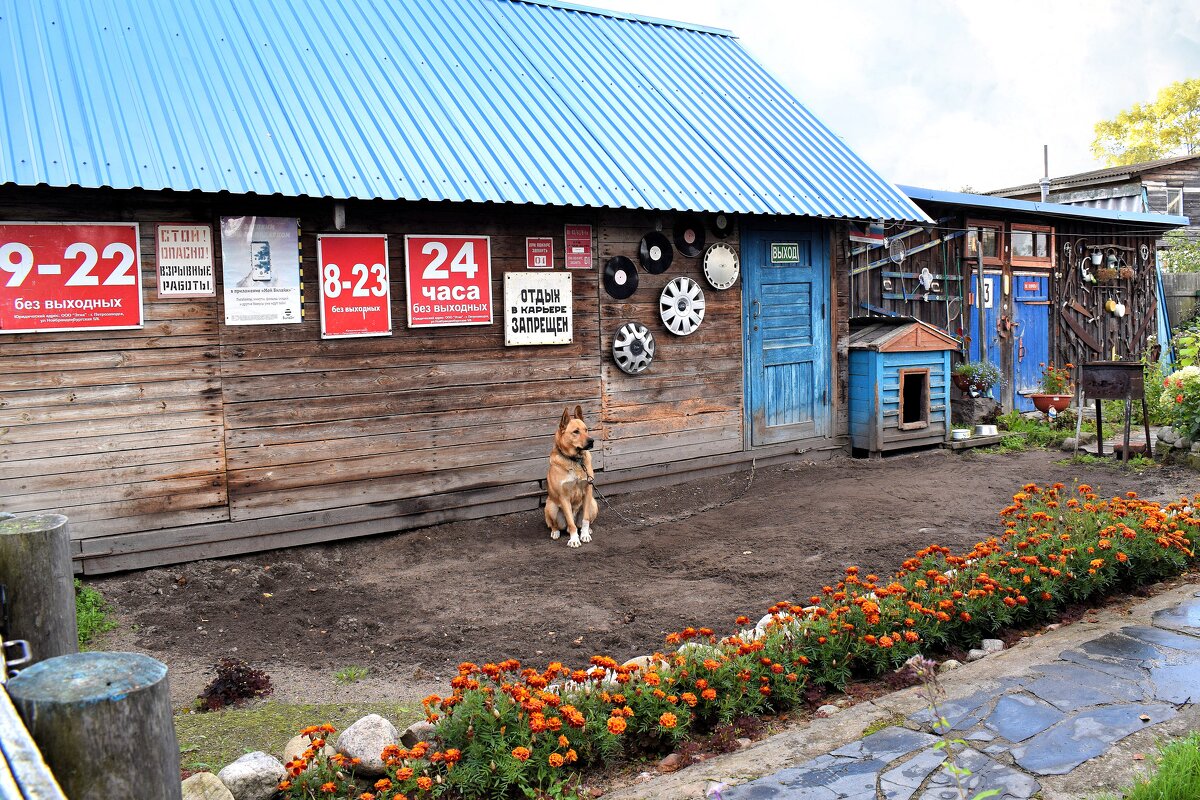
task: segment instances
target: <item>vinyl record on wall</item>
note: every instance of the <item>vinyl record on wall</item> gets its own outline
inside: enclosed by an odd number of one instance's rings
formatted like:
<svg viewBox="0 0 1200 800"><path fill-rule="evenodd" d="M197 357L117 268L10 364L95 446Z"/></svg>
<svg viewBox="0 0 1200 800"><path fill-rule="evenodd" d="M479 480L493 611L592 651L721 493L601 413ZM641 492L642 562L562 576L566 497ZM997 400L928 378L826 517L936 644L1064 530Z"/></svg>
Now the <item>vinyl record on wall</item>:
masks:
<svg viewBox="0 0 1200 800"><path fill-rule="evenodd" d="M668 238L660 232L654 231L643 236L639 244L639 262L646 271L652 274L660 274L666 271L672 261L674 251Z"/></svg>
<svg viewBox="0 0 1200 800"><path fill-rule="evenodd" d="M713 216L710 226L713 233L717 238L723 239L729 236L732 231L733 225L733 220L730 214L720 213Z"/></svg>
<svg viewBox="0 0 1200 800"><path fill-rule="evenodd" d="M627 322L619 328L614 338L612 349L614 361L622 371L628 374L638 374L648 369L654 359L655 343L653 334L649 329L637 322Z"/></svg>
<svg viewBox="0 0 1200 800"><path fill-rule="evenodd" d="M665 286L660 295L660 315L664 324L672 333L682 336L690 335L698 328L704 318L705 308L705 299L700 285L688 277L680 277L672 280Z"/></svg>
<svg viewBox="0 0 1200 800"><path fill-rule="evenodd" d="M628 258L623 256L615 256L606 262L603 278L604 287L609 295L617 299L627 299L637 290L639 281L638 274L635 264Z"/></svg>
<svg viewBox="0 0 1200 800"><path fill-rule="evenodd" d="M676 220L674 228L674 240L676 247L682 255L689 258L698 256L704 247L705 235L703 222L699 216L694 214L680 215Z"/></svg>

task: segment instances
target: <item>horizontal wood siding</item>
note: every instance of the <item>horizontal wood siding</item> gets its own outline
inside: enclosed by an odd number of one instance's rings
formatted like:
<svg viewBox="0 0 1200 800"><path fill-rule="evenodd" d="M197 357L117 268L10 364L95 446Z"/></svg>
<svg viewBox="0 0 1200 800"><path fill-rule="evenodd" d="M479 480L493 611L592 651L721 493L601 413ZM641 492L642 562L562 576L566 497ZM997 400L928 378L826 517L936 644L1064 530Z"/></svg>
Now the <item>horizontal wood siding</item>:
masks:
<svg viewBox="0 0 1200 800"><path fill-rule="evenodd" d="M743 446L743 377L741 307L741 278L730 290L715 290L703 276L700 257L686 258L677 249L668 271L654 276L639 267L639 289L628 299L616 300L600 287L602 418L605 435L602 447L606 469L612 470L740 451ZM643 235L659 228L672 238L675 215L609 213L599 231L598 270L613 256L626 256L638 264L638 245ZM669 281L683 275L700 283L706 302L704 321L693 334L678 337L666 329L659 315L659 295ZM641 322L654 334L656 351L651 367L639 375L626 375L611 360L612 339L620 325L632 321ZM724 241L738 249L737 231Z"/></svg>

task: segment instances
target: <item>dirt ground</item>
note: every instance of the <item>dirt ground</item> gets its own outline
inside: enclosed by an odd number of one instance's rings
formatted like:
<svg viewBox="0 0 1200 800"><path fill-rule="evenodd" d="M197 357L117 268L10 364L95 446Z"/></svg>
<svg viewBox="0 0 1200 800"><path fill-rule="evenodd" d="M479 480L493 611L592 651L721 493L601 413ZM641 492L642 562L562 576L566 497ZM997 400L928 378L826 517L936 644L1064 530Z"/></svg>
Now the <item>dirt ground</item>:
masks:
<svg viewBox="0 0 1200 800"><path fill-rule="evenodd" d="M1084 481L1109 495L1130 490L1164 501L1200 490L1194 473L1156 468L1137 475L1106 466L1064 465L1062 454L1043 451L962 456L934 451L873 461L844 459L759 469L611 499L611 507L602 502L593 542L575 551L549 539L538 511L389 535L129 573L91 581L116 608L120 626L100 643L103 648L144 651L169 665L175 701L186 704L204 686L218 657L239 657L271 674L277 699L310 702L407 697L442 688L460 660L495 661L512 656L539 666L553 660L579 665L595 652L622 659L659 649L664 634L691 624L731 632L738 613L757 618L776 600L807 597L853 564L884 575L931 541L961 550L1000 529L997 513L1024 482ZM349 665L369 666L372 676L351 688L337 684L334 672Z"/></svg>

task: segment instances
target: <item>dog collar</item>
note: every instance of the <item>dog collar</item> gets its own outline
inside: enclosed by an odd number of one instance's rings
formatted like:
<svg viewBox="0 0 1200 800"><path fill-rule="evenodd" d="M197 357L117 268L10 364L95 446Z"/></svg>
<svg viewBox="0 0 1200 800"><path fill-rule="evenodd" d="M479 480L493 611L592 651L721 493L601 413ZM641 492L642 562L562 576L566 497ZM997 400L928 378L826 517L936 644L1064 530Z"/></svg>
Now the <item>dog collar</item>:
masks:
<svg viewBox="0 0 1200 800"><path fill-rule="evenodd" d="M583 451L575 456L570 456L565 453L559 448L556 447L557 452L566 459L574 462L578 464L582 464L584 459Z"/></svg>

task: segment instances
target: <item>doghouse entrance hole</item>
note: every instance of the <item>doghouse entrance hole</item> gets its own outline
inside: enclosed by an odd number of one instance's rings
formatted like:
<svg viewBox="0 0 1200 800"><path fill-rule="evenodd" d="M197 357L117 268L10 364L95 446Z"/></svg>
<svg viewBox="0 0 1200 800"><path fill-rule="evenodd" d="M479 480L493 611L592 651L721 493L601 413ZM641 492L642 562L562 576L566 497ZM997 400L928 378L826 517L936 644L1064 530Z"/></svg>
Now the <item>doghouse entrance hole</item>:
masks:
<svg viewBox="0 0 1200 800"><path fill-rule="evenodd" d="M929 423L929 373L926 369L918 371L901 371L900 376L900 428L906 430L927 427Z"/></svg>

